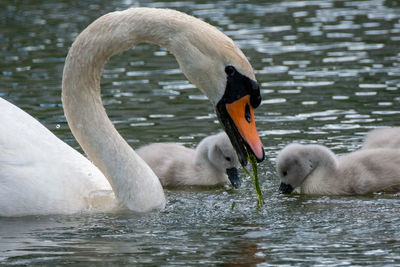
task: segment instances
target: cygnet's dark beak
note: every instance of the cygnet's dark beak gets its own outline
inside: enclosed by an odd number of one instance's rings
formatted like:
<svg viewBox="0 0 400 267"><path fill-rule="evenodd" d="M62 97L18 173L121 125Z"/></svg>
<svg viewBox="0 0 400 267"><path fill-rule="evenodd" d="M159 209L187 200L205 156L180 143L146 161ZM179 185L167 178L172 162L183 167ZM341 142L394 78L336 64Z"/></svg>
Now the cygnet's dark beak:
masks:
<svg viewBox="0 0 400 267"><path fill-rule="evenodd" d="M279 193L282 194L290 194L294 189L290 184L282 183L281 182L279 189Z"/></svg>
<svg viewBox="0 0 400 267"><path fill-rule="evenodd" d="M241 183L241 182L238 175L238 170L235 168L229 168L231 169L226 169L226 172L231 183L233 187L238 188L240 187Z"/></svg>

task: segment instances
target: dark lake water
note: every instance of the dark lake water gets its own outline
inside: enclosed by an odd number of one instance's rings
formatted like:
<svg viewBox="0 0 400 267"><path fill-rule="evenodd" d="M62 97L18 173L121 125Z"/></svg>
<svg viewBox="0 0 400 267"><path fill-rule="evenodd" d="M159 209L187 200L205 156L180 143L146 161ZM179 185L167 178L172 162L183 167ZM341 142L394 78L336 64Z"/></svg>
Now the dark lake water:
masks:
<svg viewBox="0 0 400 267"><path fill-rule="evenodd" d="M81 150L69 130L61 106L61 81L64 59L73 40L89 23L104 13L136 6L174 8L198 17L218 27L236 41L251 61L262 89L263 103L256 111L257 126L265 148L267 159L258 166L265 204L262 210L257 210L256 197L251 180L241 171L242 187L237 191L228 187L197 190L166 190L167 204L165 211L139 216L128 212L114 213L80 214L68 216L37 216L18 218L0 218L0 265L88 264L217 265L243 264L248 265L330 265L389 265L400 265L400 194L375 194L367 196L341 197L280 196L276 193L279 183L274 170L275 158L282 147L291 142L316 143L326 145L339 155L360 148L365 134L372 128L400 125L400 2L379 0L363 1L232 1L142 1L126 0L48 1L32 0L20 1L2 0L0 4L0 96L17 105L38 119L59 137L75 148ZM173 57L163 49L149 45L141 45L120 55L113 57L106 67L102 82L103 100L109 115L117 128L133 147L154 142L181 142L193 147L205 136L218 132L220 128L211 105L199 91L185 79Z"/></svg>

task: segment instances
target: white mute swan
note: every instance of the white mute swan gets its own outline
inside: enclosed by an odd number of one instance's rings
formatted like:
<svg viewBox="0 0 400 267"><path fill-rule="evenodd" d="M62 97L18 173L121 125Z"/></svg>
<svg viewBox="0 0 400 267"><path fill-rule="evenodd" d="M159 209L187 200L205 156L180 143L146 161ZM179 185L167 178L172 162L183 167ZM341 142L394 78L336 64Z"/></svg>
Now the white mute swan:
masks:
<svg viewBox="0 0 400 267"><path fill-rule="evenodd" d="M236 150L240 161L245 164L247 154L252 153L261 162L264 157L264 151L255 126L254 110L261 102L260 91L251 66L244 55L231 39L207 23L188 15L173 10L146 8L135 8L104 15L87 27L74 41L65 62L62 85L62 99L64 111L69 125L73 134L86 153L106 178L84 159L48 132L41 124L33 123L34 119L4 100L0 102L0 123L4 126L0 131L0 201L0 216L11 216L33 214L70 213L86 210L90 207L90 194L99 190L108 190L110 184L118 203L134 211L143 212L163 208L165 204L165 197L159 180L150 168L134 151L118 133L107 116L100 97L100 81L104 65L111 56L126 50L138 43L153 43L167 48L176 58L186 77L200 89L208 97L215 108L219 119ZM14 120L16 125L10 126ZM21 141L26 145L18 145Z"/></svg>
<svg viewBox="0 0 400 267"><path fill-rule="evenodd" d="M390 128L385 128L372 130L372 131L368 133L365 139L362 149L381 148L395 149L399 149L400 147L400 127L394 127Z"/></svg>
<svg viewBox="0 0 400 267"><path fill-rule="evenodd" d="M400 191L400 150L379 148L375 149L362 149L337 158L332 151L325 147L320 145L310 145L290 144L281 151L277 158L277 172L281 179L281 183L279 191L282 193L291 193L296 187L300 187L301 194L339 195L365 194L383 190L390 191Z"/></svg>
<svg viewBox="0 0 400 267"><path fill-rule="evenodd" d="M168 187L191 185L217 185L224 184L230 181L234 187L240 187L240 182L237 170L239 163L237 156L226 133L222 132L205 138L197 146L196 150L188 148L182 145L173 143L154 143L140 148L136 151L143 160L148 164L160 180L161 184Z"/></svg>

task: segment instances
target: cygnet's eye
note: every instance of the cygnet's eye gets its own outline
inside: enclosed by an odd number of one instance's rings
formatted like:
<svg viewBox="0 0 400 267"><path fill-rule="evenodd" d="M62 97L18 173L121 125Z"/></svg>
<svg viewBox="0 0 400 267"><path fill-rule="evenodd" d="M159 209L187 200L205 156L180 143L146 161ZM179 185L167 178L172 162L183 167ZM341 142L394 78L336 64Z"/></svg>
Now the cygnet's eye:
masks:
<svg viewBox="0 0 400 267"><path fill-rule="evenodd" d="M287 171L282 171L282 175L285 176L287 175Z"/></svg>
<svg viewBox="0 0 400 267"><path fill-rule="evenodd" d="M225 67L225 71L228 76L233 76L235 74L236 70L234 67L229 65L230 66L227 66Z"/></svg>
<svg viewBox="0 0 400 267"><path fill-rule="evenodd" d="M231 158L229 157L225 157L226 160L230 162L231 160Z"/></svg>

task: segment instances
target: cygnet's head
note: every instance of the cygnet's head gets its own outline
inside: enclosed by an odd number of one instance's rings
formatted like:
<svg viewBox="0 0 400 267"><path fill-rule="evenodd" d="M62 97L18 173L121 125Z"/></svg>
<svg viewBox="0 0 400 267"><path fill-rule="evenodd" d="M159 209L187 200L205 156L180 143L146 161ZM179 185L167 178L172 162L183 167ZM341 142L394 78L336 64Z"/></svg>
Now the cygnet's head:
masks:
<svg viewBox="0 0 400 267"><path fill-rule="evenodd" d="M201 143L208 146L207 155L209 162L218 170L222 172L226 172L231 183L235 188L239 187L241 183L239 178L238 173L237 167L239 166L239 162L238 157L226 133L222 131L221 133L205 138Z"/></svg>
<svg viewBox="0 0 400 267"><path fill-rule="evenodd" d="M279 192L281 193L288 194L292 192L295 188L301 185L306 178L312 171L314 168L313 164L308 154L309 154L307 146L298 144L290 144L283 149L279 154L277 158L276 165L276 169L281 181Z"/></svg>

